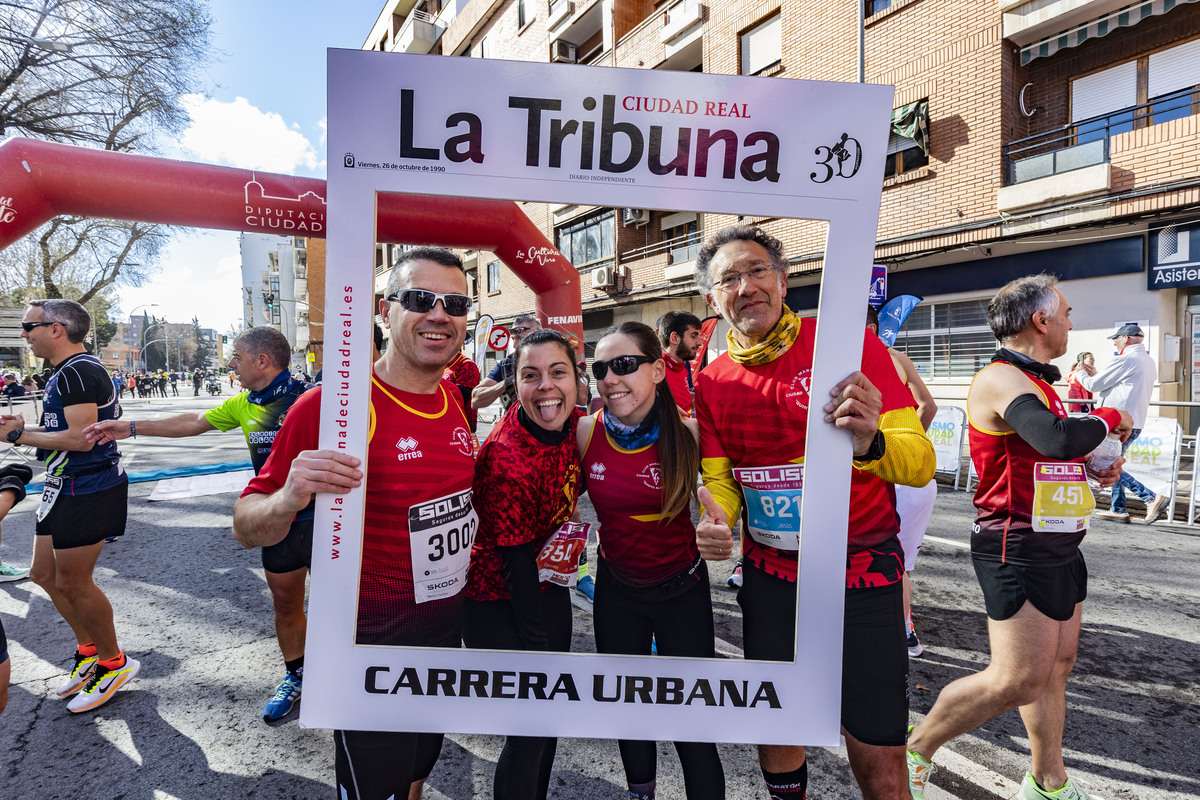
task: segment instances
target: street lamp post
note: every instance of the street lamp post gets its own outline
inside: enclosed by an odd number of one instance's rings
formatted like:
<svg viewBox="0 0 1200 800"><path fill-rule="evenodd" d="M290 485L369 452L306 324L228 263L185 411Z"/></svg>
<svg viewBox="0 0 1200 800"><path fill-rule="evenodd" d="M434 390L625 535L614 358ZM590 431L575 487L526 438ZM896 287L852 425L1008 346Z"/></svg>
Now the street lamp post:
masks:
<svg viewBox="0 0 1200 800"><path fill-rule="evenodd" d="M143 365L148 366L148 361L145 357L145 349L148 344L156 343L159 341L166 341L165 339L155 340L149 343L145 343L145 337L147 332L155 327L166 325L167 323L165 321L152 324L144 328L141 333L142 346L139 355L139 365Z"/></svg>
<svg viewBox="0 0 1200 800"><path fill-rule="evenodd" d="M137 306L130 312L129 316L130 322L134 318L135 312L143 308L158 307L158 303L149 303ZM127 348L126 352L128 369L132 370L134 365L131 355ZM144 331L143 331L140 338L144 345ZM141 363L141 351L139 350L138 362Z"/></svg>

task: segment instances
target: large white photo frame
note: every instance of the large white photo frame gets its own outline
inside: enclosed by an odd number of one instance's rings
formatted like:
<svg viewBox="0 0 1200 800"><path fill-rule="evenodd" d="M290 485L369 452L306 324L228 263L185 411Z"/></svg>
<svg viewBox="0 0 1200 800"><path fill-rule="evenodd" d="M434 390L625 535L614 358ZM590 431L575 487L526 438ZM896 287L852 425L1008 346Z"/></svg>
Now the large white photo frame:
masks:
<svg viewBox="0 0 1200 800"><path fill-rule="evenodd" d="M858 363L877 226L893 87L351 51L329 50L328 235L324 385L320 445L366 458L377 194L402 193L826 220L828 233L814 364L799 574L798 652L795 663L354 646L363 492L318 497L314 538L303 722L308 727L578 736L577 713L587 714L589 737L694 740L699 732L716 741L829 745L838 743L842 616L851 453L849 437L821 420L822 397ZM560 166L548 166L550 118L593 123L595 153L599 151L606 106L615 120L648 131L660 125L665 161L673 156L680 127L734 131L738 147L732 178L714 154L705 177L694 175L694 148L685 174L657 175L633 155L630 137L610 136L609 161L630 161L628 170L604 172L598 158L581 170L580 135L565 139ZM526 101L510 106L511 97L548 99L561 105L535 121ZM557 689L544 699L516 696L538 676ZM443 152L474 147L483 159L450 160ZM638 103L633 98L653 98L654 112L627 110ZM630 692L610 701L618 682Z"/></svg>

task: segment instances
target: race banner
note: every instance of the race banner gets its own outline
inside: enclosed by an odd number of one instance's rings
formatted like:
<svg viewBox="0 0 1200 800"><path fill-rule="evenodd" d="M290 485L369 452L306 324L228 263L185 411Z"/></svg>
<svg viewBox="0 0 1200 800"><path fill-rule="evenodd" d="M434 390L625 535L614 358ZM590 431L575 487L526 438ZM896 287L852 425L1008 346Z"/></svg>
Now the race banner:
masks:
<svg viewBox="0 0 1200 800"><path fill-rule="evenodd" d="M491 329L494 323L493 318L489 315L482 313L477 321L473 337L474 351L474 360L477 366L482 371L484 365L484 361L488 351L488 345Z"/></svg>
<svg viewBox="0 0 1200 800"><path fill-rule="evenodd" d="M937 462L936 471L958 475L961 466L963 436L965 425L965 415L963 409L951 406L939 407L927 433L933 445Z"/></svg>
<svg viewBox="0 0 1200 800"><path fill-rule="evenodd" d="M891 86L338 50L328 57L328 280L343 289L332 294L330 341L351 365L351 378L326 387L319 444L366 459L371 329L376 205L395 194L693 212L823 221L827 230L818 327L810 383L813 396L828 392L861 358L862 339L837 330L848 319L860 319L870 280L893 95ZM849 433L810 417L800 539L796 658L789 662L608 656L592 654L354 646L362 540L363 490L317 502L309 627L322 646L307 656L302 724L310 727L560 736L579 734L578 719L588 719L588 737L693 740L698 730L714 741L830 745L838 744L846 538L821 534L847 528L852 451ZM561 267L566 258L551 246L516 250L520 264ZM579 293L578 269L566 283L523 277L536 293ZM581 326L581 319L547 318L546 325ZM344 397L358 398L345 418ZM335 549L333 527L342 529Z"/></svg>
<svg viewBox="0 0 1200 800"><path fill-rule="evenodd" d="M1138 437L1126 449L1124 470L1156 494L1174 497L1182 430L1178 422L1171 418L1148 417Z"/></svg>

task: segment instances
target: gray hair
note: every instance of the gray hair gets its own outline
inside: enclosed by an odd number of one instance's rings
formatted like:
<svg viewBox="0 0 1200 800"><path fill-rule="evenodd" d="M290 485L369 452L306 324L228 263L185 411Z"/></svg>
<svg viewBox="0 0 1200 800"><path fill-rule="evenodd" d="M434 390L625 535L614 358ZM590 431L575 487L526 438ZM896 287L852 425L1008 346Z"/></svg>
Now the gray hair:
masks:
<svg viewBox="0 0 1200 800"><path fill-rule="evenodd" d="M390 273L385 296L390 296L401 289L401 279L405 265L418 260L425 260L432 261L447 267L456 269L465 276L465 270L461 259L451 251L443 247L427 246L419 246L402 252Z"/></svg>
<svg viewBox="0 0 1200 800"><path fill-rule="evenodd" d="M270 326L258 326L242 332L234 339L234 346L239 348L251 355L267 355L272 365L279 369L285 369L290 365L291 347L287 339L281 332Z"/></svg>
<svg viewBox="0 0 1200 800"><path fill-rule="evenodd" d="M711 261L719 249L725 245L737 241L749 241L760 245L768 252L772 268L782 274L786 274L788 265L780 240L768 234L759 227L739 224L720 229L705 243L697 255L695 269L695 282L701 294L708 294L715 283L710 272Z"/></svg>
<svg viewBox="0 0 1200 800"><path fill-rule="evenodd" d="M1033 315L1040 311L1048 316L1056 313L1061 302L1055 288L1059 281L1054 275L1040 274L1013 280L1002 288L989 303L987 316L989 325L996 339L1003 344L1009 341L1031 327Z"/></svg>
<svg viewBox="0 0 1200 800"><path fill-rule="evenodd" d="M43 313L43 321L59 323L66 331L68 341L74 344L82 343L91 329L91 318L85 307L76 301L61 299L30 300L28 304L31 307L41 308Z"/></svg>

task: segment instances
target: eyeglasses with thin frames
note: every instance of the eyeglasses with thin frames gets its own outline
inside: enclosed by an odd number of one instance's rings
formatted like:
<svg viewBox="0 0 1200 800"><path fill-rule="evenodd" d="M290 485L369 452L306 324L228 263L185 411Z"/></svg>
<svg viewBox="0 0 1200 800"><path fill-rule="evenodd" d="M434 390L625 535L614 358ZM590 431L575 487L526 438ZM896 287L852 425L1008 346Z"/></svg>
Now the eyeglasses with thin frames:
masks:
<svg viewBox="0 0 1200 800"><path fill-rule="evenodd" d="M769 275L776 271L768 266L756 266L747 271L725 274L717 280L716 285L722 292L729 293L735 292L740 288L743 278L747 279L753 283L760 284L764 282Z"/></svg>

